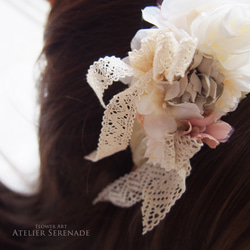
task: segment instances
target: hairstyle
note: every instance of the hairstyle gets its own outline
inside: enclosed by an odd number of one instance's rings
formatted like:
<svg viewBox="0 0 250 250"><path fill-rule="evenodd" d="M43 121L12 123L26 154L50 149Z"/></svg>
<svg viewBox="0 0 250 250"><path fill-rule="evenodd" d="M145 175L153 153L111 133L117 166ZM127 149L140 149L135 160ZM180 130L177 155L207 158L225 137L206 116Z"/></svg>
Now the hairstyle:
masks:
<svg viewBox="0 0 250 250"><path fill-rule="evenodd" d="M1 184L0 191L0 240L3 247L14 249L169 249L247 249L250 243L248 239L249 219L249 153L250 120L248 116L250 98L245 98L240 104L237 110L223 118L234 127L235 131L228 142L219 146L215 151L205 146L192 160L192 175L187 179L187 190L159 226L142 236L140 204L127 208L119 208L107 202L102 202L92 205L92 201L107 184L130 171L133 166L130 149L94 163L84 160L84 156L95 149L100 131L103 109L91 88L86 83L86 74L89 66L100 57L115 55L122 58L126 56L132 38L138 29L150 26L141 20L141 9L149 5L155 5L155 1L139 0L57 0L54 5L48 18L44 36L44 46L40 59L42 70L38 85L40 107L39 140L41 164L40 171L40 188L38 193L32 196L26 196L10 191ZM36 225L64 224L73 229L87 229L90 233L90 237L12 237L13 229L34 229ZM119 92L123 87L121 83L112 86L105 97L107 102L113 94Z"/></svg>

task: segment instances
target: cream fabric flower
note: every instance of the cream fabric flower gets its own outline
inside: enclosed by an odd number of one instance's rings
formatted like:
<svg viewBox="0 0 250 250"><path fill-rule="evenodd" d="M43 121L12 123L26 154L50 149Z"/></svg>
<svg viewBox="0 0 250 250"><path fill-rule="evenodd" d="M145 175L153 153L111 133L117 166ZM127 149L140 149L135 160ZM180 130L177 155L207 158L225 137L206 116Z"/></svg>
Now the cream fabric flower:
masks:
<svg viewBox="0 0 250 250"><path fill-rule="evenodd" d="M198 49L202 52L214 56L222 65L226 70L234 70L243 66L249 61L250 55L250 2L245 0L231 0L225 1L215 0L209 1L201 0L197 1L173 0L164 0L160 9L156 7L148 7L143 10L143 15L144 19L162 29L166 28L173 24L177 27L186 31L193 37L198 37Z"/></svg>
<svg viewBox="0 0 250 250"><path fill-rule="evenodd" d="M193 37L198 37L199 41L198 45L198 49L204 53L211 55L218 60L222 67L228 70L235 70L249 63L250 55L250 4L244 5L229 4L208 12L206 12L199 16L192 22L191 31Z"/></svg>
<svg viewBox="0 0 250 250"><path fill-rule="evenodd" d="M239 69L238 71L226 72L223 74L225 75L224 88L222 96L217 100L214 112L220 117L225 114L229 112L234 111L237 107L241 99L245 97L245 93L249 93L250 91L250 76L243 74Z"/></svg>
<svg viewBox="0 0 250 250"><path fill-rule="evenodd" d="M211 1L203 0L164 0L160 8L153 6L146 7L142 12L144 20L148 22L153 24L161 29L165 28L172 24L176 26L177 28L182 29L191 34L191 24L199 15L203 15L205 12L213 10L220 7L224 8L224 6L228 4L239 5L249 4L249 0L209 0Z"/></svg>
<svg viewBox="0 0 250 250"><path fill-rule="evenodd" d="M180 31L174 27L169 27L163 30L156 29L140 30L135 36L132 41L132 50L129 54L129 62L131 66L142 73L136 76L139 77L147 72L152 69L153 73L153 81L158 82L164 80L166 80L172 83L176 77L183 77L187 68L192 60L196 47L197 42L196 39L191 38L187 33Z"/></svg>
<svg viewBox="0 0 250 250"><path fill-rule="evenodd" d="M249 77L250 75L250 10L250 2L247 0L213 0L209 1L203 0L193 0L189 1L181 0L165 0L160 8L156 7L148 7L143 10L143 18L147 21L155 25L161 29L172 26L185 30L190 36L198 39L198 50L202 53L206 54L217 60L217 66L219 70L225 77L224 86L224 90L222 95L216 104L215 109L216 114L220 117L228 112L235 110L240 99L244 97L244 93L250 91ZM243 66L248 69L243 71Z"/></svg>

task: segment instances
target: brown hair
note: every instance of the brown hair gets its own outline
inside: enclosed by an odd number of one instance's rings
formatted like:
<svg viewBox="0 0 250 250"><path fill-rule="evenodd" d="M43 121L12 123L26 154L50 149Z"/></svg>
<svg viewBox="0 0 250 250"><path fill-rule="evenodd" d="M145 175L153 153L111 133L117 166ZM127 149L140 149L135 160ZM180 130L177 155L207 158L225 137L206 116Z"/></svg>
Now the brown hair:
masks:
<svg viewBox="0 0 250 250"><path fill-rule="evenodd" d="M39 87L41 111L39 128L41 167L40 190L36 195L26 197L12 192L1 185L0 202L1 225L0 238L3 246L21 249L153 249L247 249L249 241L247 231L249 224L248 214L249 178L249 146L250 126L248 117L249 105L249 97L242 101L237 111L224 118L236 129L230 140L213 151L205 146L192 160L192 174L187 180L187 190L159 226L142 237L140 204L127 208L120 208L104 201L92 206L92 202L101 189L119 177L130 171L133 165L129 149L95 163L84 160L84 156L96 148L103 111L95 95L86 82L86 75L89 65L99 58L107 55L126 56L129 49L130 40L138 29L148 27L141 19L141 9L149 5L155 5L155 1L135 0L57 0L50 14L44 36L44 47L40 61L46 60L41 76ZM36 225L52 225L65 224L68 228L89 230L90 237L12 237L13 229L34 229ZM124 87L118 84L109 94L117 92Z"/></svg>

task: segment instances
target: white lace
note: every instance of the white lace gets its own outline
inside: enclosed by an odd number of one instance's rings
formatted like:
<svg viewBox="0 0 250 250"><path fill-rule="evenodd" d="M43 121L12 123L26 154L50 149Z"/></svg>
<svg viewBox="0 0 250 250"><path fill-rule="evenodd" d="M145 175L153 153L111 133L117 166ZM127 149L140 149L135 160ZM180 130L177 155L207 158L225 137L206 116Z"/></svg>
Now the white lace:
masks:
<svg viewBox="0 0 250 250"><path fill-rule="evenodd" d="M141 208L143 220L143 234L144 234L153 229L163 219L177 199L179 199L182 194L185 190L185 177L178 172L174 170L167 172L158 166L154 166L145 164L143 166L119 179L112 183L101 192L95 200L94 203L102 201L109 201L118 206L123 207L129 207L142 200L142 206Z"/></svg>
<svg viewBox="0 0 250 250"><path fill-rule="evenodd" d="M150 82L152 78L152 72L150 71L142 76L134 85L122 92L121 92L113 97L107 106L103 116L102 127L97 150L85 157L87 160L96 161L120 151L126 149L131 138L136 112L136 102L144 90L140 85ZM113 57L105 57L105 61L101 58L98 62L94 62L94 67L91 66L87 77L88 80L95 79L91 85L99 99L101 97L101 103L105 105L102 99L104 90L115 81L119 81L120 79L133 74L127 65L127 70L121 70L119 66L125 64L120 59ZM111 80L103 80L103 72L111 72L116 77L110 77ZM118 68L113 64L117 59L119 61ZM104 65L107 67L112 67L112 69L103 69ZM102 70L97 70L102 67ZM104 87L101 86L103 82Z"/></svg>
<svg viewBox="0 0 250 250"><path fill-rule="evenodd" d="M136 112L135 106L135 102L138 97L141 93L140 89L135 86L130 88L114 96L108 105L104 113L101 133L99 138L98 149L87 157L87 159L91 159L92 161L96 161L120 151L126 149L129 143L130 137L131 139L132 130Z"/></svg>
<svg viewBox="0 0 250 250"><path fill-rule="evenodd" d="M187 136L182 136L177 133L170 135L166 134L163 145L164 159L162 165L154 165L146 163L139 167L134 171L117 180L102 191L95 200L94 203L101 201L110 201L114 204L123 207L129 207L142 200L143 234L151 230L163 219L175 202L182 194L185 190L185 178L190 172L191 168L189 160L196 152L200 150L201 144ZM113 97L107 106L103 118L102 127L97 150L84 158L94 161L97 161L103 158L125 149L129 144L133 130L133 126L136 115L136 102L143 93L144 89L142 85L150 83L153 78L153 71L145 73L130 87ZM102 98L105 89L114 82L132 74L130 67L120 60L114 57L106 57L91 65L87 78L102 104L105 108Z"/></svg>
<svg viewBox="0 0 250 250"><path fill-rule="evenodd" d="M153 79L156 81L161 81L163 76L170 82L172 83L175 77L183 77L187 68L190 64L193 58L194 53L196 49L197 41L189 37L185 37L178 41L174 34L171 30L165 30L153 29L148 31L149 36L144 39L142 44L140 50L135 50L129 53L129 57L131 61L132 66L142 71L143 72L147 72L153 66ZM151 65L150 61L153 61L153 65Z"/></svg>
<svg viewBox="0 0 250 250"><path fill-rule="evenodd" d="M185 169L186 175L190 174L191 167L189 163L189 159L191 159L196 152L198 152L203 144L198 142L196 142L198 141L187 136L182 136L177 134L173 134L171 135L166 135L165 137L165 141L163 149L164 151L164 163L160 166L162 167L167 171L175 170L179 171L180 170Z"/></svg>
<svg viewBox="0 0 250 250"><path fill-rule="evenodd" d="M103 96L104 92L109 86L123 78L127 76L131 76L133 74L133 70L126 64L121 60L120 59L113 56L111 57L100 58L97 62L94 62L94 64L90 66L87 76L87 80L90 86L92 87L96 94L99 100L103 107L107 107L106 106L103 101Z"/></svg>
<svg viewBox="0 0 250 250"><path fill-rule="evenodd" d="M170 145L169 150L170 152L166 155L169 157L169 161L163 166L156 166L145 163L145 164L128 174L120 178L105 188L98 196L95 200L94 203L101 201L109 201L118 206L125 207L129 207L142 200L142 201L143 233L144 234L153 229L166 215L170 209L181 196L185 190L185 180L187 175L189 175L191 168L189 160L195 153L199 151L202 145L196 141L188 137L180 136L177 135L170 138L166 136L166 146Z"/></svg>

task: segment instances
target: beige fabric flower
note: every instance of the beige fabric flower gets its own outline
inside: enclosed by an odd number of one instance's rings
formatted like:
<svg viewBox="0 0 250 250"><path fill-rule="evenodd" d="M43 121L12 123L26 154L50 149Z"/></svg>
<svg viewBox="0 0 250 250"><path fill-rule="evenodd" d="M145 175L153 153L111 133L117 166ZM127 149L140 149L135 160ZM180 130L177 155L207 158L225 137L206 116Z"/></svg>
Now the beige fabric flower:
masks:
<svg viewBox="0 0 250 250"><path fill-rule="evenodd" d="M214 107L215 103L222 94L224 86L224 75L220 73L217 67L217 62L212 58L197 51L195 55L192 63L187 71L185 75L179 82L180 91L178 96L171 101L174 103L185 103L187 102L194 103L198 106L202 113L211 111Z"/></svg>

